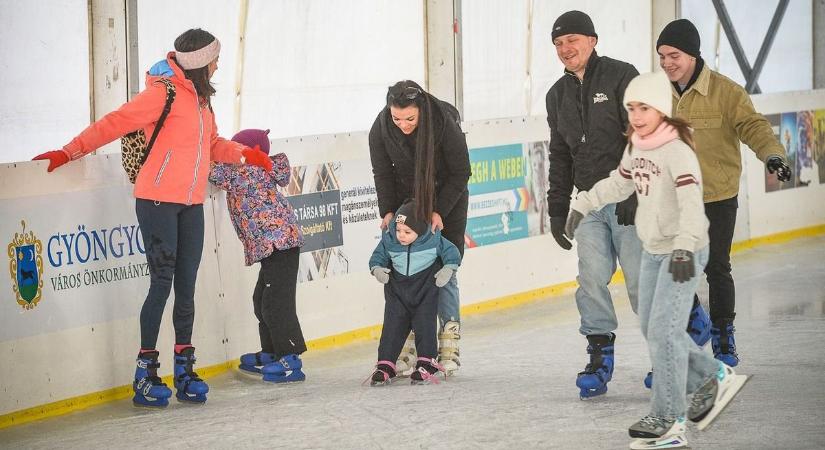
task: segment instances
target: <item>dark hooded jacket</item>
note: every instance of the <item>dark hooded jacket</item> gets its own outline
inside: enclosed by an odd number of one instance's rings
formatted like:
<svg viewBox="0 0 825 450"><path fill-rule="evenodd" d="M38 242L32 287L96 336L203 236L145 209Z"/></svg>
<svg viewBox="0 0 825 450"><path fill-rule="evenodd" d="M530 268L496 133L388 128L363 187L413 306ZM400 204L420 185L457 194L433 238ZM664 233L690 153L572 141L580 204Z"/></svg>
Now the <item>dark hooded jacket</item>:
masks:
<svg viewBox="0 0 825 450"><path fill-rule="evenodd" d="M579 80L576 75L568 71L551 87L546 96L547 120L550 128L548 212L551 217L567 217L573 185L580 191L589 190L595 183L604 178L619 165L626 143L624 135L628 125L628 116L623 104L624 93L628 83L639 73L631 64L598 55L594 50L588 62L583 80Z"/></svg>
<svg viewBox="0 0 825 450"><path fill-rule="evenodd" d="M430 98L435 142L435 212L440 214L444 223L443 235L463 253L469 193L467 185L471 174L469 155L465 137L459 125L458 113L453 106L439 100L430 94L424 93ZM385 107L378 115L369 133L370 154L378 200L380 218L396 211L406 199L414 197L415 163L415 152L418 129L409 136L404 135L392 121L389 107Z"/></svg>

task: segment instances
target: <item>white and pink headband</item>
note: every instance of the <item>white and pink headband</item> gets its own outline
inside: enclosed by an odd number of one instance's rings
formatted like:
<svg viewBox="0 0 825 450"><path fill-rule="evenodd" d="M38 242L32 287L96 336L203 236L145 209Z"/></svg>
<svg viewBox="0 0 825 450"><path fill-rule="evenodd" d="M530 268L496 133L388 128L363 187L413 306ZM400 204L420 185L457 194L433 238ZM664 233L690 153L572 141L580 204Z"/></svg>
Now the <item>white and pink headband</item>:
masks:
<svg viewBox="0 0 825 450"><path fill-rule="evenodd" d="M185 70L189 70L201 68L206 66L217 58L220 52L220 42L216 37L212 42L200 49L188 52L175 51L176 59L181 68Z"/></svg>

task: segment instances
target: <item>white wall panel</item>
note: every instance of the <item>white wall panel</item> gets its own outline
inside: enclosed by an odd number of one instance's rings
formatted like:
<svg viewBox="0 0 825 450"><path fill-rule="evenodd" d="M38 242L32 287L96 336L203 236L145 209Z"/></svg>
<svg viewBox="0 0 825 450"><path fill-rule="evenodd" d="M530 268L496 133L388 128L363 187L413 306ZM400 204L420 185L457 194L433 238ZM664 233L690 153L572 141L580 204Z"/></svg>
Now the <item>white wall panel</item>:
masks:
<svg viewBox="0 0 825 450"><path fill-rule="evenodd" d="M62 147L80 130L88 124L90 119L89 84L89 46L87 0L22 1L0 0L0 100L0 162L28 160L42 152Z"/></svg>

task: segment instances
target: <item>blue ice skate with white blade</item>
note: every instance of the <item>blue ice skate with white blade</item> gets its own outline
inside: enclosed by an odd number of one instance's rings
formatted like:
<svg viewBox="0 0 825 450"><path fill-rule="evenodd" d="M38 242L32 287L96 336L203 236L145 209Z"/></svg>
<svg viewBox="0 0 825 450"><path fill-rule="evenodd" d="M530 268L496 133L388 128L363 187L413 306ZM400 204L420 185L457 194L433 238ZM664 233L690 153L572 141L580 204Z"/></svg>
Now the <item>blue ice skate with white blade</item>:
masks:
<svg viewBox="0 0 825 450"><path fill-rule="evenodd" d="M302 362L298 354L290 354L282 357L278 360L262 367L261 371L263 375L263 380L268 382L279 383L300 382L305 380L306 376L301 370L302 366Z"/></svg>
<svg viewBox="0 0 825 450"><path fill-rule="evenodd" d="M615 340L615 334L611 333L608 335L587 335L588 344L587 351L590 356L590 362L586 365L585 370L579 373L577 377L576 384L580 389L580 398L583 400L596 396L601 395L607 392L607 384L612 378L614 363L613 345Z"/></svg>
<svg viewBox="0 0 825 450"><path fill-rule="evenodd" d="M157 374L157 370L160 365L158 361L159 352L155 351L139 353L137 363L133 385L134 394L133 401L134 406L162 408L168 406L168 399L172 396L172 391L162 381Z"/></svg>
<svg viewBox="0 0 825 450"><path fill-rule="evenodd" d="M179 353L175 353L174 381L177 399L182 402L199 403L204 403L207 399L206 395L209 390L208 386L193 370L193 366L196 360L194 353L195 347L186 347Z"/></svg>
<svg viewBox="0 0 825 450"><path fill-rule="evenodd" d="M276 354L260 351L255 353L248 353L241 356L240 361L239 369L244 372L255 375L262 375L261 368L266 365L277 361Z"/></svg>
<svg viewBox="0 0 825 450"><path fill-rule="evenodd" d="M711 337L711 324L710 319L707 313L698 301L695 301L689 317L688 325L686 330L692 339L699 347L703 347ZM644 379L644 384L646 388L651 389L653 380L653 373L651 370Z"/></svg>

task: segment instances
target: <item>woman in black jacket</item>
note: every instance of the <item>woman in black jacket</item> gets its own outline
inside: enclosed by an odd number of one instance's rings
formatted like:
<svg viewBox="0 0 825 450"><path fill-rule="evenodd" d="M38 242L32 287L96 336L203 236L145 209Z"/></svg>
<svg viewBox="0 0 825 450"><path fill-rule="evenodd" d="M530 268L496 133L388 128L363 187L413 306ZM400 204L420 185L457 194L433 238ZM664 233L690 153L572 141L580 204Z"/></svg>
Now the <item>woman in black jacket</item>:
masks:
<svg viewBox="0 0 825 450"><path fill-rule="evenodd" d="M415 82L404 79L389 88L386 107L380 112L369 133L370 154L379 206L379 213L382 218L381 228L386 229L394 213L407 198L416 198L418 206L416 212L418 217L431 223L433 228L441 228L443 236L456 245L463 256L469 192L467 186L471 171L466 140L461 128L458 111L451 105L438 99L426 92ZM439 339L439 359L449 373L458 369L459 307L458 285L454 275L447 285L440 289L438 311L441 328ZM415 365L411 339L399 358L399 373Z"/></svg>

